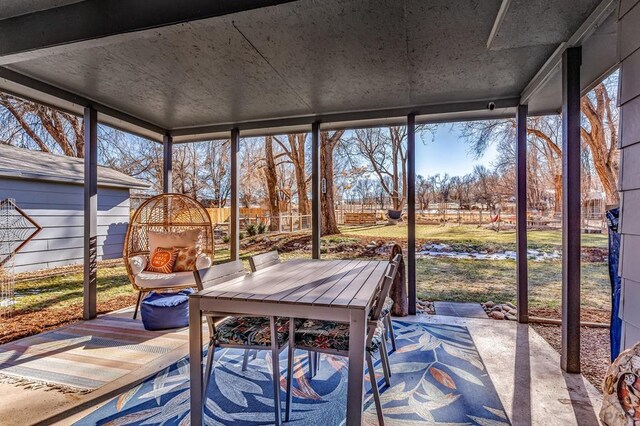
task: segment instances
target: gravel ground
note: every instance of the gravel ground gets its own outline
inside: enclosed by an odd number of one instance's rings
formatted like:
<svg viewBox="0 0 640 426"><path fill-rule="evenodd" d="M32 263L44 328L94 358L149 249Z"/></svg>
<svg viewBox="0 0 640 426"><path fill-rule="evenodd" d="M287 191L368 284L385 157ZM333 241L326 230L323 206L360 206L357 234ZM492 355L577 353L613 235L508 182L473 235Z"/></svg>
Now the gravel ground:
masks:
<svg viewBox="0 0 640 426"><path fill-rule="evenodd" d="M581 372L600 392L602 388L602 382L610 363L609 359L610 353L609 330L605 328L599 328L581 327ZM553 325L534 324L530 325L559 353L561 349L561 327Z"/></svg>

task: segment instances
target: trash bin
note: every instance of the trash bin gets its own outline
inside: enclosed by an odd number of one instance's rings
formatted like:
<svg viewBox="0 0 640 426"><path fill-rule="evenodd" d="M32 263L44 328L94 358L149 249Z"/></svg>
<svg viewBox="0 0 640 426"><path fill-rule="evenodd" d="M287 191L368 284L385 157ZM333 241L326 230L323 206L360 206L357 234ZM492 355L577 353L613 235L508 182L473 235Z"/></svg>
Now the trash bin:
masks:
<svg viewBox="0 0 640 426"><path fill-rule="evenodd" d="M609 264L609 274L611 283L612 295L612 305L610 331L611 361L614 361L619 354L620 350L622 321L619 316L619 310L621 294L621 279L618 272L620 245L620 235L618 231L619 215L619 208L615 208L607 211L606 215L609 229L609 254L608 258Z"/></svg>

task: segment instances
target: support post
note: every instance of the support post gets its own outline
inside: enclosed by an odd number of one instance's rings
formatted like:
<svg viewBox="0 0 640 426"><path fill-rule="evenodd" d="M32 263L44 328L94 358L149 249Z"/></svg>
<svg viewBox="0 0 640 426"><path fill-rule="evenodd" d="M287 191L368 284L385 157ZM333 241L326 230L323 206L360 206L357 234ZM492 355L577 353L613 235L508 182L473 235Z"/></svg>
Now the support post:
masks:
<svg viewBox="0 0 640 426"><path fill-rule="evenodd" d="M240 240L239 236L240 232L239 209L239 195L238 191L239 187L239 163L240 134L238 128L231 129L231 138L230 142L231 152L231 166L230 170L231 176L231 184L230 191L231 197L230 226L230 260L238 260L240 252Z"/></svg>
<svg viewBox="0 0 640 426"><path fill-rule="evenodd" d="M320 123L315 121L312 125L312 156L311 160L312 164L312 246L312 259L320 259L321 249L321 189L320 162Z"/></svg>
<svg viewBox="0 0 640 426"><path fill-rule="evenodd" d="M165 135L163 138L163 192L168 193L173 192L172 185L172 172L173 144L173 140L171 135Z"/></svg>
<svg viewBox="0 0 640 426"><path fill-rule="evenodd" d="M563 241L562 264L562 337L561 368L568 373L580 373L580 297L581 203L581 184L580 180L581 154L580 128L581 124L580 85L581 47L572 47L563 52L562 69L562 89L563 93L562 116L563 186L563 204L562 219Z"/></svg>
<svg viewBox="0 0 640 426"><path fill-rule="evenodd" d="M408 311L410 315L415 315L417 298L416 291L416 233L415 210L415 180L416 176L415 169L415 114L410 114L407 118L407 193L408 219L408 243L407 262L408 268L407 272L408 280Z"/></svg>
<svg viewBox="0 0 640 426"><path fill-rule="evenodd" d="M84 227L84 254L83 319L88 320L96 317L97 313L97 201L98 194L97 181L97 110L91 107L86 107L84 111Z"/></svg>
<svg viewBox="0 0 640 426"><path fill-rule="evenodd" d="M527 123L528 105L520 105L517 107L516 126L516 227L517 265L517 300L518 322L523 323L528 323L528 260L527 251L528 247L527 240Z"/></svg>

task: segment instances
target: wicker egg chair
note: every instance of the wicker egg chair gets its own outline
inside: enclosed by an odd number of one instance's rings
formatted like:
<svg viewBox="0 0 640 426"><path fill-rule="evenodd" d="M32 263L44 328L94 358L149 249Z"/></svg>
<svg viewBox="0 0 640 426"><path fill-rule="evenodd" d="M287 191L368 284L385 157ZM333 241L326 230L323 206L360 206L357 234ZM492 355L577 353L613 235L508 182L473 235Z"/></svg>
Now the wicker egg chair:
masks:
<svg viewBox="0 0 640 426"><path fill-rule="evenodd" d="M134 316L135 320L142 296L151 290L164 291L196 287L195 279L184 273L181 282L155 288L148 286L142 287L136 283L136 274L132 268L131 259L138 256L149 260L150 253L148 232L153 231L167 233L199 229L201 230L200 248L202 253L213 259L214 249L213 229L209 213L201 203L186 195L174 193L166 193L151 198L144 202L135 212L131 218L124 242L123 258L131 284L139 292Z"/></svg>

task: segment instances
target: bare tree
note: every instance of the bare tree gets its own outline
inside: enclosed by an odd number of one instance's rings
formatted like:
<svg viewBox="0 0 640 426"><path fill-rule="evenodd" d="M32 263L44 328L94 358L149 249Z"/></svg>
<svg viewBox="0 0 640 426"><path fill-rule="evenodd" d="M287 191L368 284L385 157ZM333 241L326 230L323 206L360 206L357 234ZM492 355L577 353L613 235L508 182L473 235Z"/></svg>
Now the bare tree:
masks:
<svg viewBox="0 0 640 426"><path fill-rule="evenodd" d="M241 140L239 155L240 156L239 199L240 203L243 207L248 208L257 203L266 196L264 181L264 176L262 171L264 156L262 144L263 138L250 138Z"/></svg>
<svg viewBox="0 0 640 426"><path fill-rule="evenodd" d="M4 143L38 150L49 153L60 153L67 156L83 158L84 154L83 118L38 104L4 93L0 92L0 105L5 110L0 112L0 132Z"/></svg>
<svg viewBox="0 0 640 426"><path fill-rule="evenodd" d="M306 173L306 147L307 133L301 133L297 134L288 134L285 139L278 137L273 138L280 146L293 166L295 174L297 196L298 200L298 212L302 215L308 215L310 212L310 205L307 188L308 179Z"/></svg>
<svg viewBox="0 0 640 426"><path fill-rule="evenodd" d="M606 195L607 204L619 204L618 183L619 155L618 147L618 115L616 106L605 84L601 83L589 94L581 98L581 108L586 120L581 129L581 136L584 143L589 147L592 161Z"/></svg>
<svg viewBox="0 0 640 426"><path fill-rule="evenodd" d="M335 214L334 185L334 152L340 141L345 131L341 130L333 132L321 132L320 161L320 177L325 181L324 190L321 197L321 235L326 235L339 234L340 232L338 228Z"/></svg>
<svg viewBox="0 0 640 426"><path fill-rule="evenodd" d="M459 205L459 209L465 209L469 210L471 207L473 187L476 183L475 176L471 174L463 176L455 176L451 178L450 183L452 188L453 198Z"/></svg>
<svg viewBox="0 0 640 426"><path fill-rule="evenodd" d="M207 143L205 148L206 153L202 167L203 178L206 190L212 203L216 207L225 207L227 199L230 195L230 153L230 140L223 141L214 141Z"/></svg>
<svg viewBox="0 0 640 426"><path fill-rule="evenodd" d="M607 204L616 204L620 201L617 189L617 182L619 165L618 138L618 114L616 106L615 89L618 83L618 74L614 74L609 78L596 86L593 91L581 98L583 121L581 129L582 142L589 147L590 157L607 198ZM555 209L557 213L561 210L562 190L562 180L561 117L557 115L539 117L530 117L527 122L527 132L531 149L537 150L544 158L546 167L551 178L555 194ZM469 122L462 126L462 136L470 142L473 150L477 155L482 155L490 143L496 142L503 147L515 143L515 120L490 120L481 122Z"/></svg>
<svg viewBox="0 0 640 426"><path fill-rule="evenodd" d="M279 193L276 164L275 159L273 145L273 137L267 136L264 140L264 155L265 163L262 169L266 183L268 197L268 201L271 220L269 229L272 231L278 230L279 224L275 218L279 218L280 214Z"/></svg>
<svg viewBox="0 0 640 426"><path fill-rule="evenodd" d="M446 173L442 175L437 174L431 178L432 185L436 189L439 200L444 206L446 210L446 205L450 200L452 190L452 186L451 177Z"/></svg>
<svg viewBox="0 0 640 426"><path fill-rule="evenodd" d="M416 196L420 210L428 210L429 206L433 189L430 180L421 175L417 175L416 180Z"/></svg>
<svg viewBox="0 0 640 426"><path fill-rule="evenodd" d="M498 175L482 165L474 166L474 173L476 181L475 190L475 199L482 204L486 205L488 209L492 211L495 210L496 206L500 199L500 195L496 190L498 183Z"/></svg>
<svg viewBox="0 0 640 426"><path fill-rule="evenodd" d="M386 128L357 129L353 132L353 146L357 154L365 158L370 165L372 173L376 174L382 188L391 198L394 210L402 210L406 199L405 189L406 185L406 126L395 126Z"/></svg>

